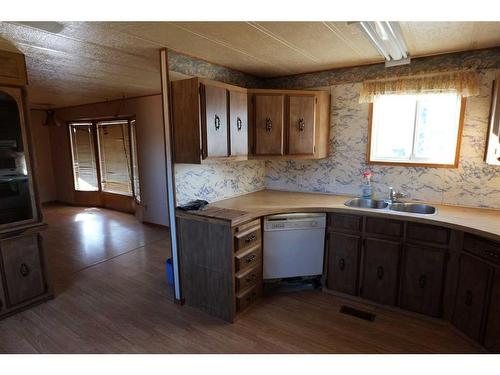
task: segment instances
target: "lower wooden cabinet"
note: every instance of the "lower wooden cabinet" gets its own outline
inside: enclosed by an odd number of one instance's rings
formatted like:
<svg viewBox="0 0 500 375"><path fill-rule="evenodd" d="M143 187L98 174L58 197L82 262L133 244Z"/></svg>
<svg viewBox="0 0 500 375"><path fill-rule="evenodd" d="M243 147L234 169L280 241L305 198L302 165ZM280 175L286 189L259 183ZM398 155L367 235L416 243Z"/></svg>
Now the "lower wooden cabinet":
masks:
<svg viewBox="0 0 500 375"><path fill-rule="evenodd" d="M27 235L4 240L0 242L0 248L3 264L3 270L5 281L5 288L7 296L7 307L12 307L46 293L47 287L43 271L39 233Z"/></svg>
<svg viewBox="0 0 500 375"><path fill-rule="evenodd" d="M483 316L487 295L489 278L491 269L488 265L476 259L466 255L462 255L460 262L459 279L457 292L455 309L453 317L453 324L459 329L470 337L477 341L480 339Z"/></svg>
<svg viewBox="0 0 500 375"><path fill-rule="evenodd" d="M410 244L406 244L404 248L404 255L401 282L401 289L400 306L405 309L431 316L438 317L442 316L442 302L443 282L446 254L445 249Z"/></svg>
<svg viewBox="0 0 500 375"><path fill-rule="evenodd" d="M488 316L486 325L485 336L484 344L487 349L495 353L500 353L500 268L495 268L495 274L493 280L489 307L488 312Z"/></svg>
<svg viewBox="0 0 500 375"><path fill-rule="evenodd" d="M334 232L329 234L328 245L327 285L329 289L352 295L358 295L358 284L359 262L362 241L360 236Z"/></svg>
<svg viewBox="0 0 500 375"><path fill-rule="evenodd" d="M361 297L383 304L390 305L396 305L399 270L399 262L401 247L401 243L387 240L371 238L366 238L363 253L362 282Z"/></svg>

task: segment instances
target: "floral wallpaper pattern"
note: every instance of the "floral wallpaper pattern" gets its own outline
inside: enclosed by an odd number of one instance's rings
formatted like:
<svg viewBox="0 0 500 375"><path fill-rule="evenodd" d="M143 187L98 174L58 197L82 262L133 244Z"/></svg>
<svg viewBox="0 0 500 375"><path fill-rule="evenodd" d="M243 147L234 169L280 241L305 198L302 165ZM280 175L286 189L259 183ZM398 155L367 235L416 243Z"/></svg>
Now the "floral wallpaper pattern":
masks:
<svg viewBox="0 0 500 375"><path fill-rule="evenodd" d="M495 73L491 70L481 72L481 89L479 97L468 97L465 117L459 168L455 169L412 167L380 166L367 166L365 162L366 153L368 118L368 104L359 104L358 99L361 83L340 84L331 87L332 103L330 145L330 157L321 160L291 161L266 161L266 188L351 195L360 195L362 172L368 168L374 173L372 180L375 195L382 198L387 197L389 185L398 191L407 191L411 200L421 200L437 203L500 208L500 168L486 164L483 160L488 124L491 88Z"/></svg>

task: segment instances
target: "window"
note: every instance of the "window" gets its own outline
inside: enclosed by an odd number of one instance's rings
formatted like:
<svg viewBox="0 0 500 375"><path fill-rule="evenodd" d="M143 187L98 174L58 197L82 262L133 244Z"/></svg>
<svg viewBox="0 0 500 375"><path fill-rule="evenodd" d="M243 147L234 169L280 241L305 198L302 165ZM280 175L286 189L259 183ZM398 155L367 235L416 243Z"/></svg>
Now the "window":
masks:
<svg viewBox="0 0 500 375"><path fill-rule="evenodd" d="M401 95L389 94L376 96L371 107L371 117L368 158L368 162L377 164L406 164L431 166L452 167L458 166L458 159L462 125L463 109L465 102L456 92L412 95Z"/></svg>
<svg viewBox="0 0 500 375"><path fill-rule="evenodd" d="M92 128L92 123L77 123L73 124L70 124L70 138L72 154L74 182L75 190L82 191L98 191L97 170L94 144Z"/></svg>
<svg viewBox="0 0 500 375"><path fill-rule="evenodd" d="M137 151L135 143L135 120L125 120L80 122L70 124L70 135L73 164L74 186L76 191L100 191L120 195L133 196L139 202L139 180L136 156Z"/></svg>

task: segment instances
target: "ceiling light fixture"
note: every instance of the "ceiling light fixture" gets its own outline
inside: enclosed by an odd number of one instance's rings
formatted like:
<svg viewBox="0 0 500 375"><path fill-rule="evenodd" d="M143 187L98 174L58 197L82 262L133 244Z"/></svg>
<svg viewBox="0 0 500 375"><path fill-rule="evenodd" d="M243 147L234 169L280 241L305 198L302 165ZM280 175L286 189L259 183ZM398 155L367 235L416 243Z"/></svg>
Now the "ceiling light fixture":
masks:
<svg viewBox="0 0 500 375"><path fill-rule="evenodd" d="M386 67L408 64L410 63L410 58L409 53L398 23L397 22L381 21L370 22L364 21L360 21L359 25L361 29L368 37L370 41L381 55L386 59L385 63Z"/></svg>

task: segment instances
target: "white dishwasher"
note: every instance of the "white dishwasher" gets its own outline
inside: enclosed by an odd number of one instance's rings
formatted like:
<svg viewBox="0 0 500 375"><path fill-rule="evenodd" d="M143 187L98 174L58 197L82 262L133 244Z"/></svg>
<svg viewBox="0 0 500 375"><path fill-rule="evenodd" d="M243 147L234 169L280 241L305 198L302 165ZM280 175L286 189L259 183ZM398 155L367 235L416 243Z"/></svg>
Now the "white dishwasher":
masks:
<svg viewBox="0 0 500 375"><path fill-rule="evenodd" d="M323 266L326 222L326 213L293 213L268 216L264 218L263 264L263 276L264 280L293 277L322 275L323 271Z"/></svg>

